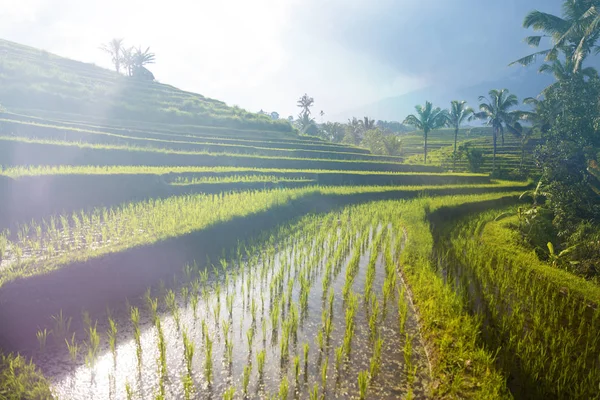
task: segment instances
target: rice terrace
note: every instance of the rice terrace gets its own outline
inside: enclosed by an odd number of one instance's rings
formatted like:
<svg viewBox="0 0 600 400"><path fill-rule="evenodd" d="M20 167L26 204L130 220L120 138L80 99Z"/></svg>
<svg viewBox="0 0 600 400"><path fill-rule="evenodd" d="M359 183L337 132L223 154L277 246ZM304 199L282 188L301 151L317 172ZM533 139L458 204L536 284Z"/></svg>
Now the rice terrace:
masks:
<svg viewBox="0 0 600 400"><path fill-rule="evenodd" d="M317 71L278 81L275 32L251 54L239 43L236 69L213 67L214 77L187 75L190 66L205 71L194 54L185 54L176 66L177 45L170 47L140 21L131 23L157 41L156 47L130 46L130 40L117 38L82 52L81 60L99 58L105 67L73 60L105 14L83 18L90 28L68 44L53 33L63 23L83 24L59 1L55 14L43 7L25 19L16 2L5 11L9 29L0 27L0 77L0 399L600 399L600 78L596 69L600 47L600 0L533 1L540 11L514 0L504 16L497 5L490 6L506 32L490 33L489 47L506 56L495 85L485 88L458 79L451 98L425 86L398 98L412 102L409 109L394 105L395 119L385 117L390 99L343 114L352 102L337 80L370 66L378 77L378 46L368 45L371 63L353 65L326 78ZM316 42L332 40L318 25L330 12L348 37L334 39L350 53L351 29L361 21L388 42L377 22L393 12L406 12L418 26L421 11L436 13L434 2L453 16L441 0L417 6L405 1L377 5L358 0L354 10L325 4L311 34L305 20L312 6L259 1L254 11L241 1L235 12L215 3L211 17L229 27L257 17L247 39L278 25L301 53L306 40L314 40L314 52L302 55L312 63L321 50ZM183 86L222 95L228 101L298 112L286 118L275 112L255 112L160 82L164 76ZM148 4L147 15L181 15L204 7L177 0L167 8ZM401 50L417 39L441 43L446 21L422 38L393 37ZM47 17L48 41L25 35L26 27L34 28ZM524 42L538 49L529 55L511 38L529 35ZM275 10L296 10L306 6L294 23ZM478 24L463 12L451 26ZM214 57L202 49L203 57L229 60L227 53L213 47ZM441 54L450 74L458 60ZM219 46L236 44L224 29ZM260 69L274 81L252 81ZM340 111L342 117L320 111L321 105ZM485 7L465 0L475 15ZM327 70L333 57L313 66ZM295 54L294 63L309 62Z"/></svg>

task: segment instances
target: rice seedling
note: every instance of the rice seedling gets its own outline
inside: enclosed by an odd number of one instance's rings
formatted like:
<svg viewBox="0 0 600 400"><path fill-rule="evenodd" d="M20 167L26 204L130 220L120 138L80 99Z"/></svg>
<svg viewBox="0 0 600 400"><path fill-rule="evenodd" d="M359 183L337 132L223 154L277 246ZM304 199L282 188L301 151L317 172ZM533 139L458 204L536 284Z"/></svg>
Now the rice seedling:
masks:
<svg viewBox="0 0 600 400"><path fill-rule="evenodd" d="M42 329L44 330L39 330L36 332L36 336L39 344L40 351L44 351L46 347L47 337L49 332L48 332L46 328Z"/></svg>
<svg viewBox="0 0 600 400"><path fill-rule="evenodd" d="M289 384L288 379L286 374L281 381L280 383L279 390L279 399L282 400L286 400L288 399L289 391Z"/></svg>
<svg viewBox="0 0 600 400"><path fill-rule="evenodd" d="M194 383L192 378L190 374L186 374L182 376L182 383L184 391L184 398L185 400L189 400L192 398L194 391ZM162 390L161 393L162 395Z"/></svg>
<svg viewBox="0 0 600 400"><path fill-rule="evenodd" d="M358 375L359 399L363 400L366 398L368 387L370 381L369 372L367 371L361 371Z"/></svg>
<svg viewBox="0 0 600 400"><path fill-rule="evenodd" d="M371 314L369 318L369 323L370 337L371 341L374 341L377 335L378 322L379 308L379 302L375 297L373 302L372 300Z"/></svg>
<svg viewBox="0 0 600 400"><path fill-rule="evenodd" d="M374 344L373 353L372 357L370 361L370 369L369 374L371 379L375 379L378 374L380 370L381 358L381 351L383 342L383 338L378 338Z"/></svg>
<svg viewBox="0 0 600 400"><path fill-rule="evenodd" d="M184 329L183 334L184 356L187 372L190 377L192 374L192 363L195 350L195 346L193 340L190 340L186 331Z"/></svg>
<svg viewBox="0 0 600 400"><path fill-rule="evenodd" d="M324 344L323 331L321 330L319 330L317 334L316 340L316 344L317 344L320 351L323 352L324 350Z"/></svg>
<svg viewBox="0 0 600 400"><path fill-rule="evenodd" d="M218 302L213 306L213 316L216 323L218 323L218 322L220 318L220 314L221 304L222 303Z"/></svg>
<svg viewBox="0 0 600 400"><path fill-rule="evenodd" d="M233 400L235 395L235 388L234 386L230 386L224 393L223 398L223 400Z"/></svg>
<svg viewBox="0 0 600 400"><path fill-rule="evenodd" d="M129 382L127 381L126 380L125 386L126 396L127 400L132 400L133 398L133 391Z"/></svg>
<svg viewBox="0 0 600 400"><path fill-rule="evenodd" d="M233 342L231 341L227 341L226 344L226 360L228 365L231 365L233 361Z"/></svg>
<svg viewBox="0 0 600 400"><path fill-rule="evenodd" d="M243 386L243 390L244 396L247 396L248 392L248 387L250 379L251 369L251 364L244 366L243 375L243 381L242 379Z"/></svg>
<svg viewBox="0 0 600 400"><path fill-rule="evenodd" d="M210 385L211 382L212 384L213 366L212 359L213 343L209 336L207 335L206 334L205 345L205 352L206 356L205 363L205 376Z"/></svg>
<svg viewBox="0 0 600 400"><path fill-rule="evenodd" d="M328 369L329 357L327 356L321 366L321 378L323 390L325 391L327 384L327 373Z"/></svg>
<svg viewBox="0 0 600 400"><path fill-rule="evenodd" d="M254 335L254 328L252 327L246 331L246 337L247 337L249 353L253 352L252 351Z"/></svg>
<svg viewBox="0 0 600 400"><path fill-rule="evenodd" d="M406 337L405 344L403 348L403 351L405 366L406 371L409 372L411 371L413 366L412 363L412 339L413 339L407 332Z"/></svg>
<svg viewBox="0 0 600 400"><path fill-rule="evenodd" d="M90 326L87 331L88 337L87 348L88 352L85 359L85 363L90 367L94 366L96 361L99 349L100 339L98 332L97 334L96 323L94 326Z"/></svg>
<svg viewBox="0 0 600 400"><path fill-rule="evenodd" d="M141 368L142 362L142 354L141 337L141 333L139 325L139 318L140 320L139 309L136 307L131 307L130 312L130 319L132 323L134 332L134 339L136 347L136 352L138 364L138 367Z"/></svg>
<svg viewBox="0 0 600 400"><path fill-rule="evenodd" d="M116 363L116 345L117 325L116 323L109 315L108 320L109 324L109 328L106 333L109 341L109 347L113 355L113 359L114 359Z"/></svg>
<svg viewBox="0 0 600 400"><path fill-rule="evenodd" d="M343 345L336 348L335 353L335 360L336 370L338 371L338 375L341 371L341 367L343 359L345 354L344 350L344 346Z"/></svg>
<svg viewBox="0 0 600 400"><path fill-rule="evenodd" d="M266 352L265 350L261 350L257 355L257 366L259 377L259 379L262 379L264 371L264 367L266 358Z"/></svg>
<svg viewBox="0 0 600 400"><path fill-rule="evenodd" d="M183 286L181 289L181 295L184 301L184 305L187 306L189 298L189 289L187 286Z"/></svg>
<svg viewBox="0 0 600 400"><path fill-rule="evenodd" d="M408 312L408 306L407 302L405 298L405 290L403 286L402 289L398 291L398 302L399 324L400 334L404 335L406 328L406 324Z"/></svg>
<svg viewBox="0 0 600 400"><path fill-rule="evenodd" d="M70 326L72 321L72 317L66 318L61 309L58 314L51 317L53 321L52 335L55 339L57 343L62 343L62 341L68 337L70 330ZM86 322L86 327L91 325L90 321L88 326ZM84 315L85 318L85 312Z"/></svg>
<svg viewBox="0 0 600 400"><path fill-rule="evenodd" d="M309 345L308 343L304 343L303 346L303 352L304 366L305 376L306 376L308 369L308 361L309 349Z"/></svg>
<svg viewBox="0 0 600 400"><path fill-rule="evenodd" d="M310 390L309 391L309 399L312 400L320 400L321 396L319 394L319 388L318 384L315 383L312 389Z"/></svg>
<svg viewBox="0 0 600 400"><path fill-rule="evenodd" d="M79 350L79 344L76 342L75 337L75 333L74 331L70 340L65 339L66 344L72 361L74 362L76 361Z"/></svg>
<svg viewBox="0 0 600 400"><path fill-rule="evenodd" d="M293 361L293 367L296 385L299 381L300 367L300 359L298 355L295 355Z"/></svg>
<svg viewBox="0 0 600 400"><path fill-rule="evenodd" d="M233 313L233 294L228 294L226 297L226 304L227 308L230 318L232 317Z"/></svg>
<svg viewBox="0 0 600 400"><path fill-rule="evenodd" d="M197 318L197 311L199 299L199 295L197 291L194 290L191 295L191 303L194 319L195 321Z"/></svg>

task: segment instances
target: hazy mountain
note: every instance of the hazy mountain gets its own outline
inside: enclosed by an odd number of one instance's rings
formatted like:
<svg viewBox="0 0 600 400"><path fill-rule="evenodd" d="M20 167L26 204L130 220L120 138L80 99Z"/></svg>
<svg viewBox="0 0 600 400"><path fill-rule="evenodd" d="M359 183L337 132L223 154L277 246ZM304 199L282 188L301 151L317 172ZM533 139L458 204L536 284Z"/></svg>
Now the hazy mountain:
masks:
<svg viewBox="0 0 600 400"><path fill-rule="evenodd" d="M344 121L353 116L361 117L367 115L372 118L376 119L402 121L406 115L414 112L414 105L423 104L427 100L432 102L436 106L448 108L451 100L466 100L472 107L476 108L478 104L478 96L487 95L490 89L498 89L507 88L521 100L526 97L535 97L554 80L551 75L537 73L537 68L512 67L507 75L500 79L486 81L473 85L454 88L449 85L445 87L430 87L422 89L399 96L387 98L334 116L334 119Z"/></svg>

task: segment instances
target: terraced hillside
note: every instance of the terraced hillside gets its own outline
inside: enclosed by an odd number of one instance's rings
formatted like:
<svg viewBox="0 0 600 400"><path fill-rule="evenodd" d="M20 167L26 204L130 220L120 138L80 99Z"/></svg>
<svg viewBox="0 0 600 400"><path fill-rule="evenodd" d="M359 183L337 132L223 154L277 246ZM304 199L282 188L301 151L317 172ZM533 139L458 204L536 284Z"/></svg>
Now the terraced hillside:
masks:
<svg viewBox="0 0 600 400"><path fill-rule="evenodd" d="M0 116L0 351L0 396L12 392L15 398L107 399L114 398L395 398L508 398L513 394L544 397L589 393L596 381L593 357L597 356L597 343L591 333L568 345L573 352L586 348L586 362L560 361L571 366L564 371L591 371L580 380L557 372L557 367L543 365L546 346L558 357L558 348L545 336L561 324L517 301L518 308L504 324L492 307L500 299L470 292L462 277L471 276L474 289L480 283L492 293L524 294L516 267L504 281L510 286L495 288L489 274L501 281L497 269L478 269L461 275L460 265L470 266L469 260L450 265L435 255L470 258L482 264L472 247L463 255L458 242L445 243L440 237L461 240L470 235L472 213L492 211L485 218L513 207L530 183L493 180L487 174L447 173L438 165L407 164L402 158L374 156L365 150L255 125L232 128L217 124L160 123L59 114L52 110L31 115L10 109ZM516 332L532 317L543 347L533 347ZM568 322L570 329L584 330L599 320L595 311L589 317ZM559 381L540 391L531 377L537 372L545 382ZM534 303L544 288L531 271ZM568 299L562 306L584 311L583 302ZM486 328L477 305L490 305Z"/></svg>
<svg viewBox="0 0 600 400"><path fill-rule="evenodd" d="M231 128L250 128L291 132L291 128L287 121L274 121L267 117L251 113L236 107L229 107L223 102L192 93L183 91L171 86L154 82L146 82L124 76L97 66L68 59L37 49L0 39L0 104L15 112L52 118L103 123L119 121L119 125L156 123L225 126Z"/></svg>
<svg viewBox="0 0 600 400"><path fill-rule="evenodd" d="M503 146L499 137L496 157L497 167L500 171L510 172L521 168L528 173L535 172L535 164L533 158L533 151L540 141L539 137L532 137L524 143L520 139L509 133L505 133L505 142ZM475 127L460 130L458 136L458 148L467 144L469 148L481 150L483 154L483 162L478 172L487 173L492 172L493 150L492 128L484 127ZM439 129L428 133L428 163L450 170L453 168L454 130L450 129ZM423 163L423 136L421 132L414 132L402 137L402 157L406 159L406 163ZM456 162L456 171L469 171L469 163L464 155Z"/></svg>
<svg viewBox="0 0 600 400"><path fill-rule="evenodd" d="M426 348L436 343L422 338L410 300L403 306L397 293L392 308L388 291L384 298L373 293L368 309L361 306L366 278L371 291L379 291L401 278L394 273L403 232L374 226L375 204L383 206L380 225L394 214L401 202L426 196L471 195L473 200L501 198L524 189L524 184L492 181L484 174L444 174L439 167L403 164L399 158L374 156L363 149L324 142L318 139L275 132L175 125L147 127L40 118L5 112L0 120L2 161L0 227L0 318L11 323L0 328L0 347L13 354L17 351L33 359L47 378L36 382L52 387L61 398L110 397L112 392L144 399L150 392L165 398L247 390L262 393L286 391L286 384L301 396L313 391L314 381L320 393L366 390L356 377L369 369L371 395L387 396L396 393L427 394L434 379ZM292 374L283 380L274 373L277 359L288 360L290 375L302 351L306 351L302 363L313 366L312 356L321 366L295 370L312 384L301 387ZM315 283L331 301L326 331L318 330L317 297L307 295ZM151 355L161 342L171 348L186 331L183 357L190 361L183 370L175 364L177 351ZM381 358L381 351L401 357L403 350L415 354L404 360L409 372L401 381L394 377L400 367ZM343 335L342 318L342 303L355 298L355 328ZM330 225L329 230L318 229L323 253L311 255L310 226ZM338 231L333 222L350 214L364 216L348 224L346 236L333 240ZM350 348L371 342L384 325L388 336L376 339L374 352L351 354ZM326 384L327 368L336 372L340 386ZM143 379L138 382L127 365L135 359ZM245 346L255 360L240 371ZM403 332L396 332L395 314L406 319ZM307 270L317 259L329 257L332 263ZM300 277L276 283L293 268ZM138 351L127 351L128 338L134 338ZM265 311L279 301L280 316ZM258 297L265 286L273 288L269 297ZM115 369L103 367L104 361L113 358ZM13 365L20 361L9 356L3 363ZM96 375L95 385L89 386L89 373ZM275 251L288 242L291 250ZM244 337L233 340L237 331L244 331ZM261 332L266 348L259 347ZM375 317L371 307L382 308ZM352 360L355 367L342 370ZM209 312L202 318L196 309ZM352 232L364 239L357 243ZM54 368L57 358L64 367ZM235 316L248 311L242 320ZM291 255L306 253L306 258Z"/></svg>

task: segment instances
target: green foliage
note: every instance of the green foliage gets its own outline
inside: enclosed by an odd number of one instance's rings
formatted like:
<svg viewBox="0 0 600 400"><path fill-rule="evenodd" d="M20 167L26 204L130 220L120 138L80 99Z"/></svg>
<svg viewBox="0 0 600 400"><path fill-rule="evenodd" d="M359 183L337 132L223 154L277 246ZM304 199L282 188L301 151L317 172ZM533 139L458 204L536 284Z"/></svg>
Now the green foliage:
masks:
<svg viewBox="0 0 600 400"><path fill-rule="evenodd" d="M32 362L28 362L23 356L10 354L6 356L0 352L0 398L8 400L20 400L24 399L33 400L39 400L52 399L53 396L51 392L49 383L42 374Z"/></svg>
<svg viewBox="0 0 600 400"><path fill-rule="evenodd" d="M398 136L393 135L385 135L383 131L378 128L365 131L361 144L361 146L369 149L374 154L395 156L400 154L402 142Z"/></svg>
<svg viewBox="0 0 600 400"><path fill-rule="evenodd" d="M557 105L561 113L552 113L552 106L542 110L540 118L550 121L550 128L543 135L545 142L536 153L536 158L542 168L546 191L550 193L548 206L554 214L554 223L558 230L558 235L566 238L576 231L578 223L585 220L600 222L600 195L594 189L599 181L592 172L600 146L600 136L598 126L600 118L600 79L593 79L586 81L580 76L564 81L559 81L552 89L547 92L545 102Z"/></svg>
<svg viewBox="0 0 600 400"><path fill-rule="evenodd" d="M498 211L491 211L459 221L447 220L449 231L440 231L451 238L451 247L441 249L448 257L450 265L461 265L468 266L460 271L462 284L476 282L481 289L477 294L471 292L472 300L485 307L487 319L483 334L486 345L498 353L499 363L506 373L521 376L521 384L517 395L529 398L589 398L594 396L600 381L596 362L600 349L597 338L599 315L595 308L600 298L598 286L550 265L560 266L563 258L569 256L573 250L568 248L560 252L551 244L546 244L550 263L541 262L536 255L522 246L519 231L515 229L518 222L518 216L507 217L494 221ZM448 274L456 274L453 269ZM475 233L477 240L472 240Z"/></svg>
<svg viewBox="0 0 600 400"><path fill-rule="evenodd" d="M471 146L467 141L461 146L458 154L463 154L468 162L468 170L475 173L480 172L481 168L485 162L485 158L484 154L482 150Z"/></svg>

